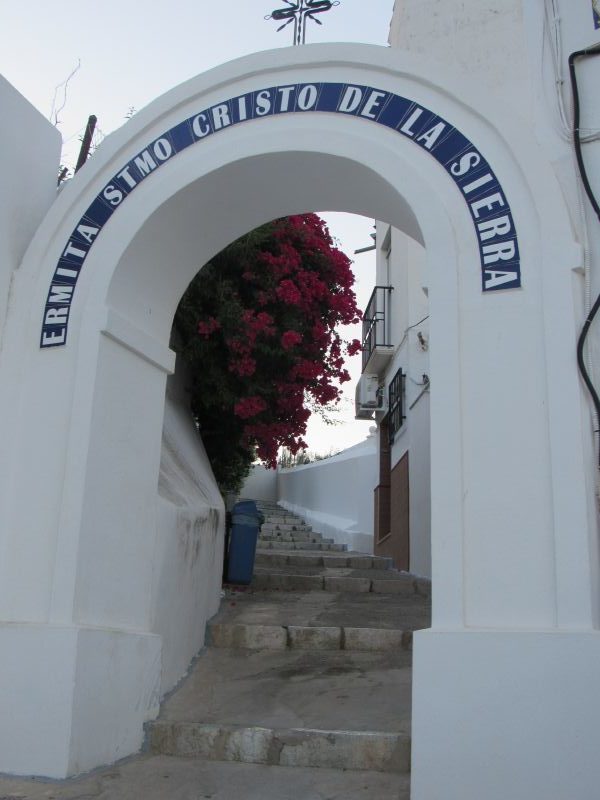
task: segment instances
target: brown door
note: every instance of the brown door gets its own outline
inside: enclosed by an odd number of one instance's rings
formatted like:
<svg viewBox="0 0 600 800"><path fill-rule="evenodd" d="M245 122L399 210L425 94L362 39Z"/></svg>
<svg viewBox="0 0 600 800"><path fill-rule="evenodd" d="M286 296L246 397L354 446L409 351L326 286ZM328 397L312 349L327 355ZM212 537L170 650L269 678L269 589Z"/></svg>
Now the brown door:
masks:
<svg viewBox="0 0 600 800"><path fill-rule="evenodd" d="M375 554L392 558L397 569L409 570L410 565L409 492L409 456L408 451L391 470L391 446L389 442L389 430L386 418L380 426L380 462L379 483L375 490L374 506L375 516Z"/></svg>

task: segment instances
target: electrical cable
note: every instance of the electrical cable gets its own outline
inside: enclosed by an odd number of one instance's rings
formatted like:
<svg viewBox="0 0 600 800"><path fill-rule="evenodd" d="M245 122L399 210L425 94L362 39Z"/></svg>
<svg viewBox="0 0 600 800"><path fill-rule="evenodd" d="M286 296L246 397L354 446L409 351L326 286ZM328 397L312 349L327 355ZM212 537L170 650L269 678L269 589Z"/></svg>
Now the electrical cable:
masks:
<svg viewBox="0 0 600 800"><path fill-rule="evenodd" d="M545 14L542 41L542 53L544 55L546 39L550 44L550 49L556 94L556 104L559 120L557 131L563 140L571 144L575 139L571 123L572 111L567 112L563 93L564 79L562 67L563 61L561 22L558 0L545 0ZM592 296L591 279L592 261L586 213L585 192L581 181L576 181L577 212L579 217L583 251L584 295L584 314L588 315L592 307ZM587 143L599 139L598 131L583 128L579 123L579 138L581 143ZM595 382L594 365L590 356L589 348L583 348L582 355L591 384ZM574 146L572 152L575 169L579 171ZM596 429L600 428L600 418L596 412ZM542 54L542 71L541 80L544 84L543 64L544 56Z"/></svg>
<svg viewBox="0 0 600 800"><path fill-rule="evenodd" d="M562 88L565 82L562 71L563 56L562 45L562 37L560 29L561 17L556 0L545 0L544 33L548 36L557 93L558 112L560 119L559 133L564 140L571 142L573 137L572 127L569 121L569 116L565 106ZM583 144L600 139L600 131L596 129L580 128L580 137Z"/></svg>
<svg viewBox="0 0 600 800"><path fill-rule="evenodd" d="M579 91L576 70L576 61L581 58L600 55L600 43L589 48L573 52L568 59L571 84L573 95L573 139L577 163L584 188L587 196L600 223L600 207L590 183L582 152L582 142L580 134L580 123L581 111ZM596 418L600 420L600 398L587 369L584 354L587 337L592 324L600 308L600 295L598 295L587 316L579 337L577 345L577 359L579 370L591 396L594 406ZM600 470L600 442L598 448L598 466Z"/></svg>
<svg viewBox="0 0 600 800"><path fill-rule="evenodd" d="M395 351L398 352L406 340L409 331L416 327L420 325L428 319L430 315L428 314L420 320L406 328L402 339L398 346L397 346Z"/></svg>

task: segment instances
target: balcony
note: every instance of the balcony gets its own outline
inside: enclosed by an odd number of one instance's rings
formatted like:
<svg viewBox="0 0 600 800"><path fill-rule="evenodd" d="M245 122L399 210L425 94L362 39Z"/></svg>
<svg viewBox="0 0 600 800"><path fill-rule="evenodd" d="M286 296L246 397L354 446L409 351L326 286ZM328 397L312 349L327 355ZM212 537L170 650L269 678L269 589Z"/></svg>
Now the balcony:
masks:
<svg viewBox="0 0 600 800"><path fill-rule="evenodd" d="M362 349L362 371L376 374L381 377L393 356L394 348L390 341L390 333L389 329L390 317L391 294L394 288L390 286L376 286L372 294L363 316Z"/></svg>

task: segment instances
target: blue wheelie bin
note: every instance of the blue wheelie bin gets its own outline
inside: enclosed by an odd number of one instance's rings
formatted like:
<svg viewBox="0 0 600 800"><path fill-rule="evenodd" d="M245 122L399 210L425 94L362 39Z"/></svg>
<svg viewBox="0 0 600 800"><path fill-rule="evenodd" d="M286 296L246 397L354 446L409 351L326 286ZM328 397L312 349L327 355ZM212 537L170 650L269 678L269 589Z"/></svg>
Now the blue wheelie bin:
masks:
<svg viewBox="0 0 600 800"><path fill-rule="evenodd" d="M254 567L255 554L259 530L264 518L258 510L255 502L251 500L242 500L235 504L231 513L231 530L229 544L227 578L228 583L248 585L252 579Z"/></svg>

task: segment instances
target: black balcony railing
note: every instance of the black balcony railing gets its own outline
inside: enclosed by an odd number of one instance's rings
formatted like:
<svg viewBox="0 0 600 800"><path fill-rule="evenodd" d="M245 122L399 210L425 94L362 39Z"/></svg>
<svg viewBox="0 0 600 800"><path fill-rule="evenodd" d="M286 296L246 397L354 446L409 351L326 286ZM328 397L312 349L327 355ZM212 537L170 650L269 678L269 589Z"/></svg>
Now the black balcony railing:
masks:
<svg viewBox="0 0 600 800"><path fill-rule="evenodd" d="M376 286L372 294L363 316L362 341L362 368L364 372L375 348L380 346L391 347L389 328L389 317L391 293L394 287L388 286Z"/></svg>

